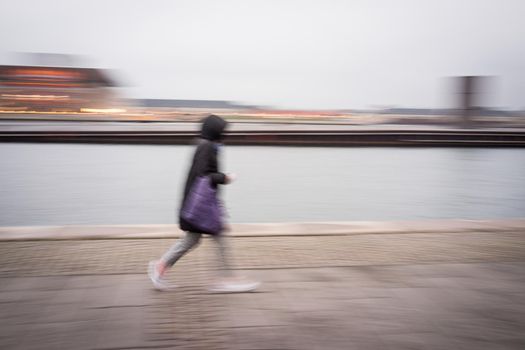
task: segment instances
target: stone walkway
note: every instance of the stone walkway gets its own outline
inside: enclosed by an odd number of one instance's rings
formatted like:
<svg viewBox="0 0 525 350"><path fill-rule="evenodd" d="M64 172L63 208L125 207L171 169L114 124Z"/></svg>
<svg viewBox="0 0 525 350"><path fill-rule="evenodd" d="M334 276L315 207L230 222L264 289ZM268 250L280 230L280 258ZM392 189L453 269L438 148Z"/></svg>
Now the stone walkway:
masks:
<svg viewBox="0 0 525 350"><path fill-rule="evenodd" d="M169 278L179 287L171 292L155 292L144 274L148 260L158 257L173 241L160 238L153 239L29 240L0 241L0 348L9 349L355 349L524 349L525 342L525 230L497 232L404 233L342 235L274 236L237 236L230 239L236 272L262 281L262 287L255 293L222 295L207 293L207 286L213 281L215 261L213 241L208 240L178 263Z"/></svg>

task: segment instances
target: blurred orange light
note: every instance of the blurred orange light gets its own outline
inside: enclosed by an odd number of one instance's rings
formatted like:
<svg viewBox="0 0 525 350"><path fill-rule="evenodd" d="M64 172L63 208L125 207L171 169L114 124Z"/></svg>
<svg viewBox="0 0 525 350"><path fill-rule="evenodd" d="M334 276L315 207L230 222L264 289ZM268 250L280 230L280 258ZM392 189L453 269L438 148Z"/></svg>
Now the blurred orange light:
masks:
<svg viewBox="0 0 525 350"><path fill-rule="evenodd" d="M17 94L2 94L2 99L23 100L50 100L54 101L59 100L69 100L71 96L65 95L37 95Z"/></svg>

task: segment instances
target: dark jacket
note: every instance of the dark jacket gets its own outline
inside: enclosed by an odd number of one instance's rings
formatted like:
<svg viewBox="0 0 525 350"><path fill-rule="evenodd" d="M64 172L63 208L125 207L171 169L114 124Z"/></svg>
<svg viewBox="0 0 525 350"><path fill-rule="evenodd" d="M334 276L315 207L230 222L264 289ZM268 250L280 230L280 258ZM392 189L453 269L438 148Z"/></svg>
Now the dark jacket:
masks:
<svg viewBox="0 0 525 350"><path fill-rule="evenodd" d="M219 143L221 141L227 122L218 116L211 115L202 120L201 138L198 143L192 162L185 185L181 205L182 208L196 178L203 176L210 176L212 183L215 187L220 184L225 184L226 176L219 171L218 157ZM205 233L193 227L192 225L182 218L179 210L179 225L182 230L192 232Z"/></svg>

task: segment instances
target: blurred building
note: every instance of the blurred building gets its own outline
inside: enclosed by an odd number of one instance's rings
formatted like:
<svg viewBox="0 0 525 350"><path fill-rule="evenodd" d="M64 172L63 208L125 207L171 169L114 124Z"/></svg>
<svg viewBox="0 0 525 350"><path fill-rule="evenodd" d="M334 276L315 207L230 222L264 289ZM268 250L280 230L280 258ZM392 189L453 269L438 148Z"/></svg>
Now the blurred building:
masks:
<svg viewBox="0 0 525 350"><path fill-rule="evenodd" d="M175 110L193 112L197 111L202 112L212 112L216 111L227 112L233 112L243 110L250 110L258 108L253 106L235 103L235 102L219 100L192 100L170 99L142 99L136 101L137 104L150 110Z"/></svg>
<svg viewBox="0 0 525 350"><path fill-rule="evenodd" d="M71 67L63 65L50 65L51 61L64 61L63 55L40 55L40 60L45 57L45 64L13 65L0 65L0 109L12 111L66 112L78 112L93 109L109 109L116 105L117 99L112 88L118 86L103 69ZM52 59L56 57L62 60Z"/></svg>

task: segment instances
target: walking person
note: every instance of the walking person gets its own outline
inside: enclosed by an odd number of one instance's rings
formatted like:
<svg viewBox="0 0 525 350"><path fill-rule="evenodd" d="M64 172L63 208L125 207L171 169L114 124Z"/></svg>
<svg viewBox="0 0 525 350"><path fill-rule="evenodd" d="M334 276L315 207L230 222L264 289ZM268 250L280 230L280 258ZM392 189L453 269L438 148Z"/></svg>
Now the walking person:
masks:
<svg viewBox="0 0 525 350"><path fill-rule="evenodd" d="M210 115L202 121L200 137L185 184L179 217L179 225L186 235L171 246L160 259L149 263L148 274L155 288L159 290L164 290L170 288L165 281L165 276L167 272L176 262L193 248L197 246L203 234L211 235L219 249L219 261L222 278L210 290L216 292L244 292L253 290L258 286L258 282L252 282L234 277L228 259L228 251L223 232L222 215L216 195L219 185L225 185L231 183L234 179L234 175L220 172L218 156L220 150L222 137L227 124L225 120L215 115Z"/></svg>

